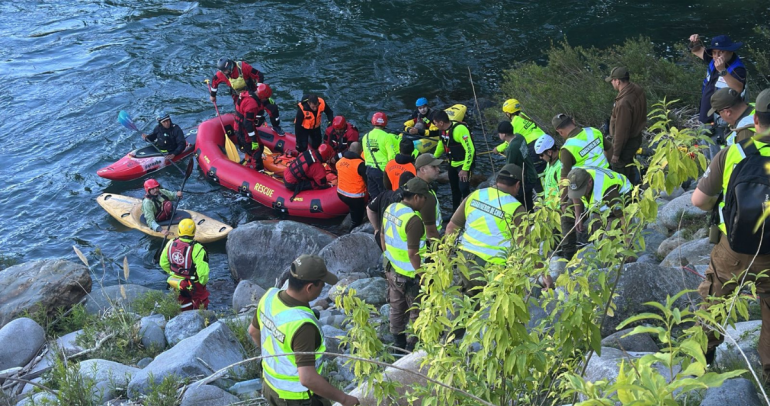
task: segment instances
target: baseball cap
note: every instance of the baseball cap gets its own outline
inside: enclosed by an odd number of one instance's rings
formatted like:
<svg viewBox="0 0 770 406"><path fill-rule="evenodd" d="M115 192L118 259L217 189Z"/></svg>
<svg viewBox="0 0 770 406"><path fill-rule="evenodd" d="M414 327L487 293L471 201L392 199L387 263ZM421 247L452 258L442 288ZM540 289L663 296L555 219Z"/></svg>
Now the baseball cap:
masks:
<svg viewBox="0 0 770 406"><path fill-rule="evenodd" d="M335 285L338 281L338 277L327 270L324 259L317 255L303 254L293 261L290 268L291 275L296 278L303 281L315 281L320 280L330 285Z"/></svg>
<svg viewBox="0 0 770 406"><path fill-rule="evenodd" d="M569 199L578 199L585 195L588 186L588 182L591 177L589 173L585 169L581 168L573 168L568 175L569 184L568 195Z"/></svg>
<svg viewBox="0 0 770 406"><path fill-rule="evenodd" d="M424 166L439 166L443 161L434 157L431 153L423 153L417 157L414 164L416 169L419 169Z"/></svg>
<svg viewBox="0 0 770 406"><path fill-rule="evenodd" d="M759 93L756 100L755 107L756 111L764 113L766 112L770 112L770 88L766 89Z"/></svg>
<svg viewBox="0 0 770 406"><path fill-rule="evenodd" d="M523 170L520 166L513 164L507 164L499 171L498 176L511 178L522 181Z"/></svg>
<svg viewBox="0 0 770 406"><path fill-rule="evenodd" d="M741 102L741 98L740 94L731 88L721 88L712 95L710 100L711 104L711 108L708 112L709 117L710 116L719 111L733 106Z"/></svg>
<svg viewBox="0 0 770 406"><path fill-rule="evenodd" d="M506 134L513 134L513 127L510 121L501 121L498 126L497 128L497 132L499 133Z"/></svg>
<svg viewBox="0 0 770 406"><path fill-rule="evenodd" d="M430 196L430 188L428 184L423 180L416 177L406 182L406 183L402 188L404 191L427 197Z"/></svg>
<svg viewBox="0 0 770 406"><path fill-rule="evenodd" d="M611 72L609 77L608 75L605 79L606 82L610 82L615 79L629 79L630 77L628 70L624 67L614 67Z"/></svg>
<svg viewBox="0 0 770 406"><path fill-rule="evenodd" d="M553 127L557 129L565 125L573 119L571 117L563 113L560 113L553 117L551 124L552 123Z"/></svg>

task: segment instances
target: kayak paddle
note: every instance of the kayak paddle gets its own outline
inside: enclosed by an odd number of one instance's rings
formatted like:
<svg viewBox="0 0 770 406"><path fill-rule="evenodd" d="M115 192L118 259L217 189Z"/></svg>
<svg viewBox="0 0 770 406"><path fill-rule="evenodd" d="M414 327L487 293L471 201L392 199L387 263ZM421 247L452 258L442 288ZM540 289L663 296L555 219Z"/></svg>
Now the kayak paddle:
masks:
<svg viewBox="0 0 770 406"><path fill-rule="evenodd" d="M216 114L219 119L221 125L223 130L223 134L225 139L225 146L226 152L228 159L234 162L240 162L240 156L236 147L233 143L228 136L223 122L217 106L216 101L213 102L215 108ZM205 81L210 93L211 91L208 79L206 79Z"/></svg>
<svg viewBox="0 0 770 406"><path fill-rule="evenodd" d="M120 110L118 117L118 122L126 128L136 132L141 132L134 123L129 114L125 110ZM177 168L181 173L185 173L177 164L175 161L169 160L173 166ZM163 152L152 142L146 141L149 143L160 153L163 154Z"/></svg>
<svg viewBox="0 0 770 406"><path fill-rule="evenodd" d="M194 161L195 160L191 159L188 164L185 172L185 176L182 184L179 192L184 192L184 188L187 181L193 171L194 165ZM154 257L155 263L159 263L161 255L165 246L168 235L164 235L163 241L160 247L156 253ZM181 196L174 205L167 230L170 231L177 209L178 205L181 200Z"/></svg>

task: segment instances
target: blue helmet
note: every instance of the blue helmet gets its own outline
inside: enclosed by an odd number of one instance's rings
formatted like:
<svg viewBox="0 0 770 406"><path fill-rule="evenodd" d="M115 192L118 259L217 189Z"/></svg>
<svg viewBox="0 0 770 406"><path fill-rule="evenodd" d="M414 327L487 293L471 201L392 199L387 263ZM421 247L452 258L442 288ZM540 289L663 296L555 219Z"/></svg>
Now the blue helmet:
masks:
<svg viewBox="0 0 770 406"><path fill-rule="evenodd" d="M429 103L428 102L427 98L423 97L417 99L415 106L417 107L425 106Z"/></svg>

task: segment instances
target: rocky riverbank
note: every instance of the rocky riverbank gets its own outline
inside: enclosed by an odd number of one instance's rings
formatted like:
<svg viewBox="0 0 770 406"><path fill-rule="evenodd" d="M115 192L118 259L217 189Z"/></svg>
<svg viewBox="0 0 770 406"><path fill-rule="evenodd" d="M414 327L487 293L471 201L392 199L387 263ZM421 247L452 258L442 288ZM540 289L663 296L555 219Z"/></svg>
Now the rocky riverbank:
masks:
<svg viewBox="0 0 770 406"><path fill-rule="evenodd" d="M169 313L167 293L128 284L108 287L94 286L87 267L67 260L37 261L13 266L0 273L0 373L7 404L29 405L72 388L54 387L58 359L78 366L73 372L91 404L107 405L152 404L164 396L173 398L169 404L196 405L225 405L248 399L259 405L260 375L255 361L230 367L223 376L207 380L214 373L255 355L254 348L245 333L258 301L268 288L280 283L292 260L302 253L317 253L325 259L329 270L339 275L340 283L329 288L312 306L317 309L330 352L346 353L339 343L349 327L333 300L348 287L356 290L358 298L380 310L371 319L384 343L393 342L388 330L387 284L382 274L381 253L367 224L340 238L310 225L287 221L256 221L236 228L229 236L227 246L230 271L238 283L232 298L232 311L216 313L208 311ZM645 246L636 263L626 264L615 293L615 312L604 325L601 356L591 357L586 376L592 381L617 378L619 361L627 356L638 357L658 350L658 343L646 334L623 338L628 329L617 333L616 328L627 317L651 310L644 302L660 302L684 289L695 289L703 278L712 246L706 237L707 214L690 204L691 190L679 190L660 199L658 221L644 231ZM94 320L111 320L100 324L104 331L94 331L93 321L77 331L54 331L25 316L46 314L49 319L73 317L60 312L75 305ZM359 396L366 405L376 404L371 395L363 396L353 383L354 376L342 357L330 360L327 376L337 385ZM747 352L754 368L761 370L756 348L760 322L755 320L737 324L735 333L740 348ZM728 381L730 399L744 398L743 405L760 404L753 386L743 379ZM717 363L720 368L739 368L741 357L734 345L723 344L718 350ZM400 359L395 366L417 371L425 354L418 352ZM385 375L404 384L419 383L421 378L398 369L389 369ZM718 405L728 392L721 388L708 391L702 405ZM554 277L564 271L564 262L554 258L549 266ZM682 306L699 302L696 293L681 297ZM121 349L120 355L104 351L105 347ZM403 396L397 404L412 404Z"/></svg>

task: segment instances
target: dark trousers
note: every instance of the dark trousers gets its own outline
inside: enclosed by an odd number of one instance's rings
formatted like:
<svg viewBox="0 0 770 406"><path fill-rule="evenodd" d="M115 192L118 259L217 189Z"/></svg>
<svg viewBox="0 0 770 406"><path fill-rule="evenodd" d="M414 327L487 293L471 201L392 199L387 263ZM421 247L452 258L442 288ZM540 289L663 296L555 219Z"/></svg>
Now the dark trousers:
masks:
<svg viewBox="0 0 770 406"><path fill-rule="evenodd" d="M517 194L516 198L520 203L524 204L525 208L528 212L534 212L534 204L533 200L535 195L543 192L543 188L539 178L534 182L525 181Z"/></svg>
<svg viewBox="0 0 770 406"><path fill-rule="evenodd" d="M387 294L390 306L389 323L390 321L390 332L394 335L403 334L406 330L408 322L414 322L420 314L417 308L409 310L414 304L419 291L418 279L406 277L395 272L389 262L385 272L388 284L388 290ZM412 346L417 342L416 337L411 336L407 338L407 344Z"/></svg>
<svg viewBox="0 0 770 406"><path fill-rule="evenodd" d="M471 171L468 171L468 181L462 183L459 179L459 173L462 169L462 167L454 167L450 165L447 171L452 194L453 212L456 211L463 199L470 194L470 185Z"/></svg>
<svg viewBox="0 0 770 406"><path fill-rule="evenodd" d="M281 399L278 395L268 384L263 381L262 388L262 392L263 396L270 406L331 406L331 402L328 400L314 394L308 400L293 400Z"/></svg>
<svg viewBox="0 0 770 406"><path fill-rule="evenodd" d="M322 134L320 128L309 130L302 128L296 135L296 150L299 152L303 152L307 150L308 146L308 139L310 139L310 146L314 149L318 149L322 142Z"/></svg>
<svg viewBox="0 0 770 406"><path fill-rule="evenodd" d="M617 164L611 164L611 169L626 176L633 185L639 184L641 180L638 174L638 169L634 166L627 166L633 163L634 158L642 142L642 137L641 134L637 137L628 139L624 148L621 152Z"/></svg>
<svg viewBox="0 0 770 406"><path fill-rule="evenodd" d="M575 225L574 210L572 203L565 205L561 204L562 213L569 213L567 214L562 214L561 219L561 233L563 241L561 243L562 257L569 260L573 257L577 250L577 232L574 228Z"/></svg>
<svg viewBox="0 0 770 406"><path fill-rule="evenodd" d="M284 178L284 183L287 188L288 189L296 193L297 192L301 191L310 190L313 188L311 182L307 180L303 180L298 182L299 183L291 183L287 182Z"/></svg>
<svg viewBox="0 0 770 406"><path fill-rule="evenodd" d="M378 168L367 167L366 169L367 183L366 181L369 196L370 200L374 199L381 193L385 191L384 184L383 175L384 177L383 171Z"/></svg>
<svg viewBox="0 0 770 406"><path fill-rule="evenodd" d="M339 193L338 194L339 199L348 206L350 210L351 220L351 224L350 231L357 227L361 224L366 213L366 201L365 197L361 197L355 198L343 195Z"/></svg>

